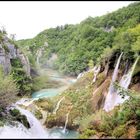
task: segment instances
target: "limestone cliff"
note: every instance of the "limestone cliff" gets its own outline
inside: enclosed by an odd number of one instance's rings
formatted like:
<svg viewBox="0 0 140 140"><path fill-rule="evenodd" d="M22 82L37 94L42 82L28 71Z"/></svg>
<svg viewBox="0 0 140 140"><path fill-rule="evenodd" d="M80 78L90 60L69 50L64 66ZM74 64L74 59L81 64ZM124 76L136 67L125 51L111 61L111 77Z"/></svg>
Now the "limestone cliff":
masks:
<svg viewBox="0 0 140 140"><path fill-rule="evenodd" d="M19 58L20 59L23 66L23 68L29 77L30 75L30 66L29 61L26 55L23 54L11 40L5 35L3 35L1 40L0 43L0 65L2 65L5 75L7 75L11 70L11 60L17 58Z"/></svg>

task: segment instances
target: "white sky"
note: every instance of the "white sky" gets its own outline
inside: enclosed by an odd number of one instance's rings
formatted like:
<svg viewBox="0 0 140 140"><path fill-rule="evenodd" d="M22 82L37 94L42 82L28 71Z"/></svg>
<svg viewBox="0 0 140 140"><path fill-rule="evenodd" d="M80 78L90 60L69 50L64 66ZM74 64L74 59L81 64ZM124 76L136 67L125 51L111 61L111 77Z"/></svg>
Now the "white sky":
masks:
<svg viewBox="0 0 140 140"><path fill-rule="evenodd" d="M3 25L6 29L9 35L10 34L16 34L16 39L22 39L31 38L35 36L40 32L51 27L56 27L57 25L72 24L80 23L83 20L89 16L95 17L96 16L100 16L105 14L108 12L114 11L125 6L135 1L111 1L113 2L108 1L102 2L104 1L83 1L79 2L69 1L61 2L63 1L47 1L43 1L39 2L39 1L30 2L26 1L26 2L22 1L8 2L1 1L0 4L0 25Z"/></svg>

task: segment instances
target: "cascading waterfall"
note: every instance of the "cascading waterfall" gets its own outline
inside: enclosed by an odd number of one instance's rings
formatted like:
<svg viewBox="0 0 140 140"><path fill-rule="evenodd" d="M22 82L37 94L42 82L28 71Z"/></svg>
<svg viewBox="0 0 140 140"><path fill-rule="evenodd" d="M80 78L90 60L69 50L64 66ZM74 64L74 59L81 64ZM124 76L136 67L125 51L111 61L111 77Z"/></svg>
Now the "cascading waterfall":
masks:
<svg viewBox="0 0 140 140"><path fill-rule="evenodd" d="M62 97L58 102L54 111L53 114L57 114L56 113L59 108L60 104L62 101L63 99L64 101L65 97Z"/></svg>
<svg viewBox="0 0 140 140"><path fill-rule="evenodd" d="M120 82L120 86L126 89L127 89L130 84L132 77L134 71L137 63L139 59L139 58L138 56L135 62L132 67L128 73L129 74L124 75L121 80Z"/></svg>
<svg viewBox="0 0 140 140"><path fill-rule="evenodd" d="M16 102L15 105L21 105L28 106L34 102L34 101L38 99L32 99L22 98L22 99Z"/></svg>
<svg viewBox="0 0 140 140"><path fill-rule="evenodd" d="M97 76L100 71L101 66L99 65L100 66L96 66L93 68L94 76L94 77L92 82L95 83L96 81Z"/></svg>
<svg viewBox="0 0 140 140"><path fill-rule="evenodd" d="M21 108L17 106L16 108L22 113L20 114L26 115L28 121L31 127L29 130L30 133L31 131L31 134L35 137L40 138L44 138L48 137L47 133L44 128L43 128L41 124L33 114L27 110Z"/></svg>
<svg viewBox="0 0 140 140"><path fill-rule="evenodd" d="M129 85L130 85L133 74L134 71L137 63L139 59L139 58L138 56L135 62L132 67L127 74L124 74L119 83L120 86L125 89L128 89ZM118 90L117 92L117 97L115 102L115 106L116 105L123 103L125 100L129 99L129 96L125 96L124 98L120 98L122 97L118 94L119 92Z"/></svg>
<svg viewBox="0 0 140 140"><path fill-rule="evenodd" d="M113 109L115 101L117 94L115 94L115 90L113 84L116 80L118 74L118 70L121 58L123 54L123 52L122 52L119 57L117 63L115 67L115 69L113 73L112 80L109 88L109 92L108 93L105 101L104 108L102 108L106 111L110 111L109 110Z"/></svg>
<svg viewBox="0 0 140 140"><path fill-rule="evenodd" d="M113 86L113 84L111 81L111 85L107 96L106 99L104 107L105 111L108 111L113 109L114 107L115 106L116 106L123 103L125 100L129 99L129 96L125 96L123 99L119 94L119 90L117 91L116 92ZM124 74L119 83L120 86L125 89L128 89L129 86L132 78L133 73L135 69L137 63L139 59L139 58L138 56L135 62L132 67L127 74ZM116 80L114 77L114 81Z"/></svg>
<svg viewBox="0 0 140 140"><path fill-rule="evenodd" d="M15 107L22 113L20 114L26 115L28 121L31 127L31 128L28 129L24 127L21 123L17 123L17 126L14 126L6 125L0 129L0 137L3 138L48 138L48 134L47 133L40 123L34 116L32 113L27 110L23 109L18 106Z"/></svg>
<svg viewBox="0 0 140 140"><path fill-rule="evenodd" d="M118 60L113 74L112 81L111 83L115 82L118 74L118 70L121 58L123 54L123 51L120 55Z"/></svg>
<svg viewBox="0 0 140 140"><path fill-rule="evenodd" d="M66 115L66 119L65 124L63 131L64 134L66 131L66 129L68 121L69 113L70 113L69 111Z"/></svg>
<svg viewBox="0 0 140 140"><path fill-rule="evenodd" d="M11 138L9 139L14 138L24 138L28 139L29 138L33 138L31 134L27 128L22 124L21 123L17 123L17 126L6 125L0 128L0 138Z"/></svg>

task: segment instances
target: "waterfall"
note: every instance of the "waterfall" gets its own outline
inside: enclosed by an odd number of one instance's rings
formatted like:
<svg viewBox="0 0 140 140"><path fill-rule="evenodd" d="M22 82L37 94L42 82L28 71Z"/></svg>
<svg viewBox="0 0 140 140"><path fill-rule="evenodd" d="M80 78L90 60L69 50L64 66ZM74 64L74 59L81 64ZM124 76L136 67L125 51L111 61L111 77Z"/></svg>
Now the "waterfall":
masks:
<svg viewBox="0 0 140 140"><path fill-rule="evenodd" d="M11 138L9 139L14 138L24 138L28 139L29 138L33 138L31 134L28 130L23 124L19 123L17 123L17 126L5 125L4 127L0 127L0 138Z"/></svg>
<svg viewBox="0 0 140 140"><path fill-rule="evenodd" d="M115 94L115 90L113 84L116 80L118 74L118 70L121 58L123 54L123 52L122 52L119 57L117 61L117 63L115 67L115 69L113 73L112 80L109 88L109 92L108 93L105 101L104 108L102 108L106 111L110 111L109 110L113 109L115 101L117 94Z"/></svg>
<svg viewBox="0 0 140 140"><path fill-rule="evenodd" d="M66 131L66 129L68 121L68 117L70 112L69 111L66 115L66 119L65 124L63 131L64 134Z"/></svg>
<svg viewBox="0 0 140 140"><path fill-rule="evenodd" d="M137 63L139 59L139 58L138 56L135 62L132 67L128 73L129 74L124 75L121 80L120 82L120 86L126 89L127 89L130 84L132 77L134 71Z"/></svg>
<svg viewBox="0 0 140 140"><path fill-rule="evenodd" d="M94 74L93 83L97 82L96 81L97 76L100 71L101 66L99 65L100 66L95 66L93 70Z"/></svg>
<svg viewBox="0 0 140 140"><path fill-rule="evenodd" d="M133 74L134 71L137 63L139 59L139 57L137 57L137 58L131 69L130 69L126 75L125 72L119 83L120 86L125 89L128 89L129 85L130 85ZM115 102L115 106L116 105L123 103L125 100L129 99L129 96L125 96L123 99L119 94L119 89L117 92L117 97Z"/></svg>
<svg viewBox="0 0 140 140"><path fill-rule="evenodd" d="M17 106L16 107L21 113L22 114L26 116L29 123L31 127L31 128L28 129L23 126L23 124L19 123L18 122L16 126L6 125L5 126L0 128L0 138L48 138L48 134L47 133L40 123L34 116L31 112L28 111Z"/></svg>
<svg viewBox="0 0 140 140"><path fill-rule="evenodd" d="M21 112L21 114L25 115L26 116L29 123L31 127L29 130L29 132L34 136L32 137L42 138L46 138L48 136L46 131L45 130L42 126L41 124L33 114L27 110L21 108L17 106L16 108Z"/></svg>
<svg viewBox="0 0 140 140"><path fill-rule="evenodd" d="M120 55L115 68L112 79L112 83L115 82L118 74L118 70L121 58L123 54L123 53L122 51L121 55Z"/></svg>
<svg viewBox="0 0 140 140"><path fill-rule="evenodd" d="M84 74L84 72L80 73L77 77L77 79L81 78Z"/></svg>
<svg viewBox="0 0 140 140"><path fill-rule="evenodd" d="M5 125L5 126L0 128L0 138L48 138L48 134L45 130L41 124L37 119L30 111L23 109L18 106L19 104L23 104L23 106L25 102L25 106L27 106L33 102L33 100L29 101L31 100L26 99L22 99L20 100L14 104L13 104L11 108L15 108L19 110L21 114L25 115L26 116L31 128L27 129L23 124L19 123L16 124L18 125L13 126L9 125ZM28 104L26 104L26 101L30 103Z"/></svg>
<svg viewBox="0 0 140 140"><path fill-rule="evenodd" d="M111 90L110 89L106 99L104 108L107 112L108 111L114 108L114 106L116 106L123 103L125 100L129 99L129 96L125 96L123 99L119 94L119 90L117 91L115 91L115 89L113 94L111 94ZM119 83L120 86L125 89L128 89L129 85L130 85L133 74L134 71L137 63L139 59L139 57L137 57L137 58L131 69L130 69L128 73L123 75ZM114 89L113 85L110 87Z"/></svg>
<svg viewBox="0 0 140 140"><path fill-rule="evenodd" d="M53 113L56 114L57 110L59 109L60 103L61 103L64 98L65 100L65 97L62 97L58 102L55 109Z"/></svg>
<svg viewBox="0 0 140 140"><path fill-rule="evenodd" d="M43 48L42 50L42 48L38 50L37 53L37 58L36 59L38 60L36 60L38 67L40 63L40 61L39 60L42 55Z"/></svg>

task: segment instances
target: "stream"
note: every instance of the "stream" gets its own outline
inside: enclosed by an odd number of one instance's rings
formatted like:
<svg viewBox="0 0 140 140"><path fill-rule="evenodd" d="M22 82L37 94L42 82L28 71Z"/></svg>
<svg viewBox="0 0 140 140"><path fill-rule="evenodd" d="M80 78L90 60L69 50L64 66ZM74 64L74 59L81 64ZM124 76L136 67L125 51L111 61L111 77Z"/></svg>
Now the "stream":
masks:
<svg viewBox="0 0 140 140"><path fill-rule="evenodd" d="M64 84L60 87L59 88L55 88L43 89L42 90L35 92L32 94L32 98L38 99L39 98L49 97L53 97L59 94L69 87L70 85L76 81L76 79L73 79L75 78L60 75L57 71L49 69L43 69L40 71L40 75L41 74L47 73L48 77L53 80L58 81Z"/></svg>

